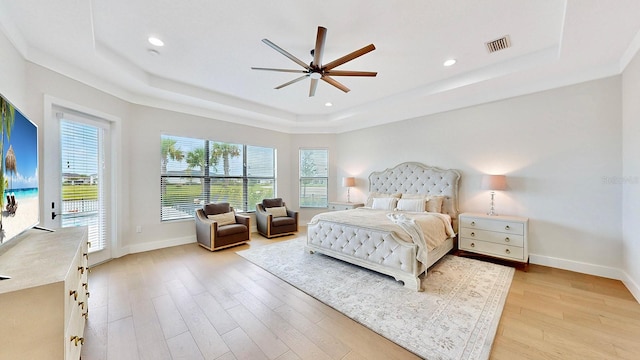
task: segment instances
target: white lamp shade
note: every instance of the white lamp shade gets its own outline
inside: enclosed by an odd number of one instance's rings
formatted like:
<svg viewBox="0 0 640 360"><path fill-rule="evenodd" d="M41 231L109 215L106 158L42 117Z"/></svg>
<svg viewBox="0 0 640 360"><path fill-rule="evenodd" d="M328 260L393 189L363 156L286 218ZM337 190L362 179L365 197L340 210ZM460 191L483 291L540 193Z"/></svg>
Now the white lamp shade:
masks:
<svg viewBox="0 0 640 360"><path fill-rule="evenodd" d="M505 190L507 186L506 181L506 175L483 175L481 187L486 190Z"/></svg>
<svg viewBox="0 0 640 360"><path fill-rule="evenodd" d="M354 187L355 185L355 178L353 177L343 177L342 182L342 186L345 187Z"/></svg>

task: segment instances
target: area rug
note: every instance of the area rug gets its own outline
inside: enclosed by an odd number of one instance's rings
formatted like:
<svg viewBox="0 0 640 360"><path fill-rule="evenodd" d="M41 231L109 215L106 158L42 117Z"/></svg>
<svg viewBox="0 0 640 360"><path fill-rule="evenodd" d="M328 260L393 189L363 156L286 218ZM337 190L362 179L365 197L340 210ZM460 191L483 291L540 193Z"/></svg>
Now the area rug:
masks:
<svg viewBox="0 0 640 360"><path fill-rule="evenodd" d="M423 292L418 292L405 288L393 278L319 254L310 254L304 250L305 238L291 240L237 252L243 257L340 312L421 357L428 359L488 359L499 321L514 272L512 268L467 258L447 255L429 269L428 275L423 282Z"/></svg>

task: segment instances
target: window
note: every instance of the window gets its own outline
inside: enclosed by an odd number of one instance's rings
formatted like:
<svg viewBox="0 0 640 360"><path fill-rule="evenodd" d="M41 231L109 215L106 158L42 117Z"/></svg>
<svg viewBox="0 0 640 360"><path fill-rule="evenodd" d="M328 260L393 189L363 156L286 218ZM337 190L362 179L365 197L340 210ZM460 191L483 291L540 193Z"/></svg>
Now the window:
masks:
<svg viewBox="0 0 640 360"><path fill-rule="evenodd" d="M108 245L107 240L107 215L105 191L108 186L106 173L106 139L108 135L108 128L105 123L78 118L80 122L68 120L77 117L61 113L60 126L61 168L61 227L88 226L88 240L91 244L89 251L93 252L106 249Z"/></svg>
<svg viewBox="0 0 640 360"><path fill-rule="evenodd" d="M299 165L300 173L300 207L307 207L320 208L328 206L328 149L300 149L300 161Z"/></svg>
<svg viewBox="0 0 640 360"><path fill-rule="evenodd" d="M246 212L255 210L256 203L275 195L275 149L248 145L227 143L166 135L161 135L161 220L166 221L193 217L196 209L209 202L228 202L238 211Z"/></svg>

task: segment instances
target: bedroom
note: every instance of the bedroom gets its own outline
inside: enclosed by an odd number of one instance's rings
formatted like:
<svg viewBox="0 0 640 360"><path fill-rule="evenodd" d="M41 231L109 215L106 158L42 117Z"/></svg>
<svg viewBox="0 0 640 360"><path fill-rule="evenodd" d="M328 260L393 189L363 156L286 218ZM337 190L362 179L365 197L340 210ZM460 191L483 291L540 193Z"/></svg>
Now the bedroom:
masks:
<svg viewBox="0 0 640 360"><path fill-rule="evenodd" d="M45 95L121 119L117 217L118 231L113 257L193 241L194 231L192 222L161 224L154 209L148 210L139 204L156 204L159 190L157 159L161 131L188 136L199 136L205 127L213 139L278 147L278 194L294 204L297 198L297 153L299 147L328 147L331 159L329 199L343 200L347 194L338 182L342 176L351 175L357 178L357 186L351 190L352 200L364 200L367 189L366 178L369 173L406 161L416 161L435 166L458 169L462 172L460 208L464 211L485 212L488 204L488 192L480 190L480 179L483 173L501 172L507 175L509 189L497 196L498 213L530 217L531 258L534 263L621 279L636 297L640 299L640 245L638 217L640 196L638 183L621 181L640 176L640 166L637 161L640 108L632 100L640 96L640 57L637 53L626 61L618 73L584 82L490 102L479 100L475 105L368 128L326 134L297 134L227 122L224 116L194 111L190 114L169 109L160 101L142 105L121 99L127 95L91 86L25 59L3 32L0 36L0 49L2 54L0 92L9 97L46 132L47 126L44 119ZM309 220L315 211L301 209L302 222ZM46 184L46 176L41 172L41 181ZM142 226L142 232L136 232L136 226ZM446 104L447 97L439 99Z"/></svg>

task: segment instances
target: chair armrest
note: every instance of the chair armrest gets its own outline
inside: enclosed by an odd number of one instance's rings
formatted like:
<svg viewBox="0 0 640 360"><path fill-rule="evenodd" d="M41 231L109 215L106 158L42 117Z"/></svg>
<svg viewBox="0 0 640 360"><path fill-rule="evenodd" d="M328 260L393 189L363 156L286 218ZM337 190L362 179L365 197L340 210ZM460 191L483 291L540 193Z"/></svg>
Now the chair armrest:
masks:
<svg viewBox="0 0 640 360"><path fill-rule="evenodd" d="M298 217L298 212L293 210L287 209L287 215L288 217L292 217L297 219Z"/></svg>
<svg viewBox="0 0 640 360"><path fill-rule="evenodd" d="M248 216L236 214L235 216L236 222L236 223L245 225L246 226L249 228L250 228L250 217Z"/></svg>

